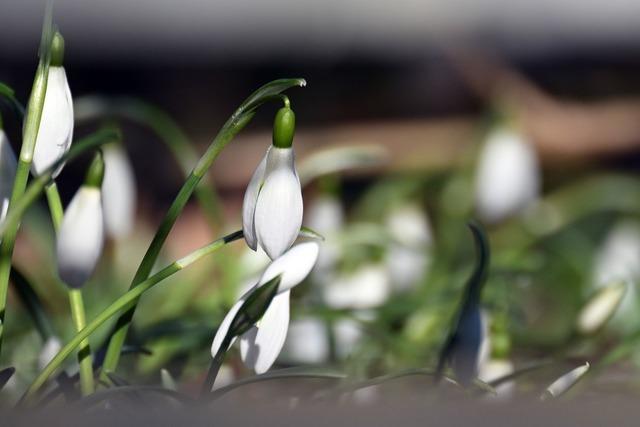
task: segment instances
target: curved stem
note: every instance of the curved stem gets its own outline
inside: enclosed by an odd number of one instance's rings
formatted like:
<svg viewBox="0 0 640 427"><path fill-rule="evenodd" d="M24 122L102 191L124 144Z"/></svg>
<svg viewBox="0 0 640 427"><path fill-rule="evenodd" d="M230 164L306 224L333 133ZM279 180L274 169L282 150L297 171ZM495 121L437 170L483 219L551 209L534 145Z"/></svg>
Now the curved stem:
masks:
<svg viewBox="0 0 640 427"><path fill-rule="evenodd" d="M25 191L28 179L44 104L49 69L50 49L52 34L52 1L48 1L46 5L40 48L40 59L34 80L29 102L21 149L8 210L8 214L14 209L16 204ZM8 284L11 270L11 262L15 241L20 224L20 217L7 230L0 245L0 352L2 345Z"/></svg>
<svg viewBox="0 0 640 427"><path fill-rule="evenodd" d="M302 79L281 79L267 84L257 90L247 98L225 123L191 172L166 214L153 239L137 271L131 284L130 289L134 288L148 277L164 243L177 219L202 178L209 169L222 150L252 119L257 108L266 102L275 99L279 99L281 92L295 86L303 86L307 83ZM129 325L134 315L137 302L134 300L126 312L119 317L115 329L108 346L100 379L108 380L108 373L114 371L118 364L121 350L125 340Z"/></svg>
<svg viewBox="0 0 640 427"><path fill-rule="evenodd" d="M139 284L120 297L99 314L80 331L63 347L36 378L26 391L24 398L32 397L45 383L50 376L55 372L69 355L87 338L97 329L111 318L125 310L145 292L172 275L185 268L199 259L216 251L225 245L243 237L242 231L236 231L207 245L172 263Z"/></svg>

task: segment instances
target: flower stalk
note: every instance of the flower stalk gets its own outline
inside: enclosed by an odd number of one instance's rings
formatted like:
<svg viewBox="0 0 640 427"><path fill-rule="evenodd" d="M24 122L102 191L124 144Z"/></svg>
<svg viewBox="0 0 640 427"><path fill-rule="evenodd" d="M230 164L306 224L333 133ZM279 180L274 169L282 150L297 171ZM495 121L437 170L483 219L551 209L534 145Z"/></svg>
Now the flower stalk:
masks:
<svg viewBox="0 0 640 427"><path fill-rule="evenodd" d="M43 110L47 85L52 35L52 14L53 2L49 1L46 5L41 42L40 57L29 101L21 149L8 210L9 214L24 193L26 188ZM11 262L16 238L20 223L20 216L16 221L9 223L0 245L0 352L2 348L2 344L8 285L11 269Z"/></svg>

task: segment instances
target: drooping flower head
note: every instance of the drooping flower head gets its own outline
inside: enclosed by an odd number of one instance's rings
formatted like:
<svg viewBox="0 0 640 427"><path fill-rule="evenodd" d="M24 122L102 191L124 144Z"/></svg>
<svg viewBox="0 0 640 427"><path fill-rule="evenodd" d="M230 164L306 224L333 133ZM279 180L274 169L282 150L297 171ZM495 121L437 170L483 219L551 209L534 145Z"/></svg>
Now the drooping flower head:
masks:
<svg viewBox="0 0 640 427"><path fill-rule="evenodd" d="M240 337L241 355L243 362L258 374L266 372L274 363L284 344L289 324L289 304L290 290L304 280L310 272L318 258L319 246L317 242L304 242L294 246L270 264L264 272L256 285L242 296L230 310L221 323L217 331L212 344L211 352L214 357L220 349L234 319L248 295L257 288L266 284L280 275L280 283L276 295L259 322Z"/></svg>
<svg viewBox="0 0 640 427"><path fill-rule="evenodd" d="M74 196L66 210L58 235L56 249L59 276L64 283L73 288L79 288L83 286L93 273L102 252L104 240L104 230L102 204L101 187L104 174L104 162L101 153L98 153L90 166L84 183Z"/></svg>
<svg viewBox="0 0 640 427"><path fill-rule="evenodd" d="M292 145L295 128L295 115L288 105L279 110L274 121L273 142L251 178L244 197L243 206L243 229L247 245L254 250L260 245L271 259L276 259L292 246L302 225L303 204L300 181L295 166L295 158Z"/></svg>
<svg viewBox="0 0 640 427"><path fill-rule="evenodd" d="M53 36L51 54L51 58L41 119L32 160L32 171L34 175L39 176L63 156L69 149L72 141L74 125L73 103L63 63L64 55L64 40L60 33L56 32ZM54 173L54 179L62 168L62 164Z"/></svg>

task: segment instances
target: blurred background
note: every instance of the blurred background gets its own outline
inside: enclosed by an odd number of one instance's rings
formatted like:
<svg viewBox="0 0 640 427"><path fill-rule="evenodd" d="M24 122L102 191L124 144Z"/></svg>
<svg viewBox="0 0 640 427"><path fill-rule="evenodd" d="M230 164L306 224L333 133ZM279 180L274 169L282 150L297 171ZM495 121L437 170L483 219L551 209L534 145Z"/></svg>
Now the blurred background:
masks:
<svg viewBox="0 0 640 427"><path fill-rule="evenodd" d="M66 40L65 66L76 105L78 137L115 118L123 130L123 146L133 168L137 192L134 227L111 242L95 283L87 287L90 318L125 289L157 225L183 182L182 169L203 151L238 104L260 85L280 77L306 77L307 88L288 91L298 122L295 145L300 173L305 181L305 223L327 237L316 273L294 295L293 322L280 365L337 365L361 377L412 367L434 365L474 259L472 239L464 223L477 217L488 229L494 256L483 298L491 340L484 363L487 377L512 370L549 358L567 367L588 360L606 372L596 383L602 388L615 383L618 390L637 386L625 375L640 362L640 327L635 288L640 269L640 183L637 166L640 152L640 2L521 1L291 1L118 0L104 1L56 0L54 20ZM204 372L212 333L241 287L255 279L266 260L238 244L145 296L130 343L151 353L126 359L127 368L147 382L158 381L157 369L166 368L187 382L196 380ZM208 216L195 200L179 220L166 246L163 264L240 225L240 209L245 187L270 141L271 124L278 105L268 105L222 154L207 177L215 206ZM14 88L19 99L27 100L36 66L43 8L43 1L0 0L0 80ZM18 248L19 262L39 286L61 337L68 337L64 291L52 284L51 237L44 202L26 223ZM621 284L625 292L612 320L593 329L579 324L581 310L596 292ZM132 107L141 101L169 116L154 115L155 130L128 116L95 113L99 100ZM65 203L75 194L87 163L68 164L58 181ZM176 156L160 142L174 123L195 151ZM27 339L28 321L12 331L18 343L38 349L37 335ZM17 151L20 126L4 110L5 127ZM246 375L233 358L226 371L229 378ZM27 316L14 304L14 316Z"/></svg>

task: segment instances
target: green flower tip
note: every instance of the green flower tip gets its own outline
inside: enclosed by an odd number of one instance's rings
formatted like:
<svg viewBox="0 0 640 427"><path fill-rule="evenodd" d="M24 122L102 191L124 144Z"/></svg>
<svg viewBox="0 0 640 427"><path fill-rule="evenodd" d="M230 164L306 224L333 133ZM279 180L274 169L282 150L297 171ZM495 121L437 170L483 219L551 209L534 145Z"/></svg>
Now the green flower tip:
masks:
<svg viewBox="0 0 640 427"><path fill-rule="evenodd" d="M278 111L275 118L273 128L273 146L280 148L291 148L295 131L295 115L293 111L286 102L284 107L279 110Z"/></svg>
<svg viewBox="0 0 640 427"><path fill-rule="evenodd" d="M104 173L105 166L102 151L99 150L94 157L88 169L85 179L84 184L85 186L94 187L100 188L102 184Z"/></svg>
<svg viewBox="0 0 640 427"><path fill-rule="evenodd" d="M65 44L64 39L60 33L56 31L57 32L53 35L51 47L51 58L50 65L59 67L63 65L64 57Z"/></svg>

